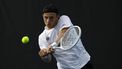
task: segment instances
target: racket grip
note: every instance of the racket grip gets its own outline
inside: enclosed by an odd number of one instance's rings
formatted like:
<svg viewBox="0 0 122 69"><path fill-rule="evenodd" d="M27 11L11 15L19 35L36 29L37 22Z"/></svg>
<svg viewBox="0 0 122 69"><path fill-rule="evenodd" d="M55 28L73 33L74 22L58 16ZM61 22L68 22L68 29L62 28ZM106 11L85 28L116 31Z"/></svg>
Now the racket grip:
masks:
<svg viewBox="0 0 122 69"><path fill-rule="evenodd" d="M53 49L59 45L55 42L54 41L51 45L51 46Z"/></svg>

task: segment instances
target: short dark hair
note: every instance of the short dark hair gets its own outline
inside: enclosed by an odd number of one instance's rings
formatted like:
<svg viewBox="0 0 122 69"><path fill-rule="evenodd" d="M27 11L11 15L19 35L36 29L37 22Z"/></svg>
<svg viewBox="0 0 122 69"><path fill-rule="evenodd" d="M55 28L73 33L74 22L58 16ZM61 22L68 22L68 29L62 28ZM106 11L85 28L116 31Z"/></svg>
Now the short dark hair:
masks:
<svg viewBox="0 0 122 69"><path fill-rule="evenodd" d="M59 11L55 5L53 4L49 4L47 5L43 8L42 15L44 13L53 12L57 14L58 15L59 15Z"/></svg>

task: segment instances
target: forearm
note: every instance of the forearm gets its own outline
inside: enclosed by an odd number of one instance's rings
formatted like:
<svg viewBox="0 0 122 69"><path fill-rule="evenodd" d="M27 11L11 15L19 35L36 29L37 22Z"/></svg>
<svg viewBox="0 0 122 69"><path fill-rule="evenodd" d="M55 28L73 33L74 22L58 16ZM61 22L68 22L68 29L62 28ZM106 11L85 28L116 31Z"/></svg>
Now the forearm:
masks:
<svg viewBox="0 0 122 69"><path fill-rule="evenodd" d="M66 32L69 27L65 27L67 28L64 28L60 31L59 32L57 36L57 37L54 42L57 42L55 43L59 44L60 40L63 36L65 32Z"/></svg>
<svg viewBox="0 0 122 69"><path fill-rule="evenodd" d="M52 46L53 42L52 44L47 47L49 48L43 49L42 48L42 52L40 49L39 55L43 57L53 52L55 50L50 46ZM60 31L59 32L57 36L59 36L53 41L58 45L60 41L60 40L69 27L65 27L67 28L64 28Z"/></svg>

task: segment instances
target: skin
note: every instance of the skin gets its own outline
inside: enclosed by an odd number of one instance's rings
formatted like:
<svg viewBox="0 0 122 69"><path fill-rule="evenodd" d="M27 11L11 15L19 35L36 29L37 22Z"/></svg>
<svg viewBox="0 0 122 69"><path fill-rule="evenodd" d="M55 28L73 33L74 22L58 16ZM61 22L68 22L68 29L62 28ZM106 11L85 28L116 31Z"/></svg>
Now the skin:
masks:
<svg viewBox="0 0 122 69"><path fill-rule="evenodd" d="M44 22L48 29L50 29L54 28L57 24L59 17L60 16L53 12L47 12L49 13L45 13L44 12L43 17ZM49 54L54 52L54 49L51 48L51 45L49 45L48 48L41 49L39 52L39 55L42 57L44 57ZM68 28L63 28L60 32L59 30L58 36L59 37L54 40L56 41L54 42L59 43L60 38L61 38Z"/></svg>
<svg viewBox="0 0 122 69"><path fill-rule="evenodd" d="M44 22L48 29L51 29L55 27L58 21L59 17L60 16L53 12L49 12L47 13L43 13L43 18ZM39 52L39 54L42 58L43 57L53 52L54 51L49 44L48 48L41 49Z"/></svg>
<svg viewBox="0 0 122 69"><path fill-rule="evenodd" d="M43 19L45 24L48 28L49 29L53 29L51 28L55 27L55 25L56 25L59 18L59 14L58 16L57 14L53 12L48 12L50 13L44 13L43 15Z"/></svg>

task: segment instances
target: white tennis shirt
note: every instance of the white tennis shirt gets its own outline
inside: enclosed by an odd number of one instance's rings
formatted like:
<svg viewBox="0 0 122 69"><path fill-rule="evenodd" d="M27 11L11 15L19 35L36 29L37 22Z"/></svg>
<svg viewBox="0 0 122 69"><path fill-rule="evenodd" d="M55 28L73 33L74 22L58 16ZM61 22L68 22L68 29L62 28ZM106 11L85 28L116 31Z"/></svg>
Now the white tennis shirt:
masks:
<svg viewBox="0 0 122 69"><path fill-rule="evenodd" d="M80 39L79 42L72 48L68 50L64 50L66 51L59 49L55 49L55 53L54 51L53 55L56 59L57 61L57 65L58 69L81 69L86 63L87 65L87 63L90 59L90 55L88 53L85 49ZM53 28L49 30L45 27L44 31L39 35L39 37L38 41L40 49L46 48L49 44L53 43L56 37L57 37L57 33L60 32L58 31L65 27L68 27L73 25L69 17L65 15L62 15L59 20L56 26Z"/></svg>

